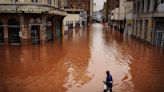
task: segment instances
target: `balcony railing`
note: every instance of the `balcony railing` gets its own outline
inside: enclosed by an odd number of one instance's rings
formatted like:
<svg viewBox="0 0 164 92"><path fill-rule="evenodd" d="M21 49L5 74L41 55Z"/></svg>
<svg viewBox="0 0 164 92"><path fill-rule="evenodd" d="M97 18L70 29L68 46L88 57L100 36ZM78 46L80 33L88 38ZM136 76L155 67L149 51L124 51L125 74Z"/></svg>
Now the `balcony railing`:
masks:
<svg viewBox="0 0 164 92"><path fill-rule="evenodd" d="M19 3L15 3L13 4L0 4L0 13L23 13L21 12L28 13L46 13L55 14L59 14L66 15L66 11L65 13L64 9L60 8L57 8L51 5L45 4L35 4L37 3L33 4L35 3L29 4Z"/></svg>

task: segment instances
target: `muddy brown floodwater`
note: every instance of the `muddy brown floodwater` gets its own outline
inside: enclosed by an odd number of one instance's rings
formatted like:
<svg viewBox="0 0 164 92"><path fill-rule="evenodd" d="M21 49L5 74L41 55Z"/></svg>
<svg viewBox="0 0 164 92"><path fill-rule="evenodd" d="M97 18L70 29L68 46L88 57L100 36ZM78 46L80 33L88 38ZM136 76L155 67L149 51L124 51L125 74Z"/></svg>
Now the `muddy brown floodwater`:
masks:
<svg viewBox="0 0 164 92"><path fill-rule="evenodd" d="M143 42L130 37L124 36L118 32L106 26L99 24L94 24L89 27L75 30L71 31L61 39L57 39L52 42L44 43L46 44L35 45L11 46L5 45L0 47L0 92L103 92L103 85L102 81L105 80L105 74L106 70L110 70L111 74L113 75L114 83L113 92L164 92L164 52L163 48L155 47Z"/></svg>

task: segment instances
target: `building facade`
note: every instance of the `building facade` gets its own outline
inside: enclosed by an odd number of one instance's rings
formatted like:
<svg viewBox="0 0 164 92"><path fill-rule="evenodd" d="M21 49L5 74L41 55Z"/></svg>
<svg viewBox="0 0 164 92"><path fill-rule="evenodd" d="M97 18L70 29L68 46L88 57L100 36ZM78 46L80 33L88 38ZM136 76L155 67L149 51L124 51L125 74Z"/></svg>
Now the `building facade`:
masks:
<svg viewBox="0 0 164 92"><path fill-rule="evenodd" d="M29 43L38 43L54 39L54 37L61 36L62 32L62 23L64 16L66 16L67 13L64 11L64 7L66 7L66 0L1 0L0 5L0 44L3 44L8 43L12 45L17 45Z"/></svg>
<svg viewBox="0 0 164 92"><path fill-rule="evenodd" d="M109 2L108 6L107 11L109 11L108 17L109 23L110 25L122 32L126 31L126 33L133 33L131 32L132 30L132 26L133 22L132 22L133 6L133 0L115 0L117 1L113 0L107 0L108 4Z"/></svg>
<svg viewBox="0 0 164 92"><path fill-rule="evenodd" d="M118 8L120 3L119 4L120 0L107 0L107 3L106 8L107 6L106 11L108 14L106 17L107 17L107 20L110 20L112 15L111 15L113 10L116 8Z"/></svg>
<svg viewBox="0 0 164 92"><path fill-rule="evenodd" d="M128 1L126 0L118 0L118 2L116 2L112 0L112 2L113 2L115 6L112 6L110 10L109 8L110 12L110 14L109 21L110 25L115 26L113 27L121 31L122 33L124 31L125 27L125 4L124 6L125 1Z"/></svg>
<svg viewBox="0 0 164 92"><path fill-rule="evenodd" d="M118 7L119 7L120 1L121 0L107 0L107 9L109 12L109 13L114 9Z"/></svg>
<svg viewBox="0 0 164 92"><path fill-rule="evenodd" d="M93 12L97 11L97 6L95 2L93 5Z"/></svg>
<svg viewBox="0 0 164 92"><path fill-rule="evenodd" d="M104 23L107 22L108 13L107 8L107 2L104 2L102 13L102 18Z"/></svg>
<svg viewBox="0 0 164 92"><path fill-rule="evenodd" d="M133 19L134 19L133 22L133 31L132 35L138 38L148 42L155 45L164 47L164 0L134 0L134 10L133 14L134 12Z"/></svg>
<svg viewBox="0 0 164 92"><path fill-rule="evenodd" d="M120 0L107 0L107 11L108 15L107 16L107 21L110 23L108 24L114 27L117 28L118 25L117 25L119 21L119 12Z"/></svg>
<svg viewBox="0 0 164 92"><path fill-rule="evenodd" d="M94 9L94 0L90 0L90 17L92 18ZM91 20L92 20L92 19L91 19Z"/></svg>
<svg viewBox="0 0 164 92"><path fill-rule="evenodd" d="M68 7L66 8L71 9L82 9L87 12L88 18L89 21L91 17L93 12L93 0L67 0L67 5Z"/></svg>
<svg viewBox="0 0 164 92"><path fill-rule="evenodd" d="M133 14L133 0L128 0L130 1L126 1L124 2L125 10L125 25L124 34L127 35L132 35L133 25L133 16L132 18Z"/></svg>

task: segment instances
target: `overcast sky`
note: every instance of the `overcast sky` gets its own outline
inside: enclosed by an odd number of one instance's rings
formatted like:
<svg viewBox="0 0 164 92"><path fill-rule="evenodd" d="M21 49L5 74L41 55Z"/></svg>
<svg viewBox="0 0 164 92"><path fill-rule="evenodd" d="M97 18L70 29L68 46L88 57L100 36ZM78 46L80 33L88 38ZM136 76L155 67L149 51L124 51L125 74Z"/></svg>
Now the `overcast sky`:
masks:
<svg viewBox="0 0 164 92"><path fill-rule="evenodd" d="M99 10L103 8L103 5L106 0L94 0L94 3L95 1L97 8L96 6L96 10Z"/></svg>

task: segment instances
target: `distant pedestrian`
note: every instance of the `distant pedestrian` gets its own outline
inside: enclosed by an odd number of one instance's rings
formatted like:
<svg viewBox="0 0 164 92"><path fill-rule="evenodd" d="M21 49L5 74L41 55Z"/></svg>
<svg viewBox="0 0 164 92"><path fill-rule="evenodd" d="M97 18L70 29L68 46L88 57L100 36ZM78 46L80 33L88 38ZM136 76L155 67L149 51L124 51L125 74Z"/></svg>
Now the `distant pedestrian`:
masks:
<svg viewBox="0 0 164 92"><path fill-rule="evenodd" d="M106 76L107 74L106 81L104 81L105 85L106 85L106 89L104 89L104 92L110 91L111 92L112 92L113 80L113 79L109 71L106 71Z"/></svg>

